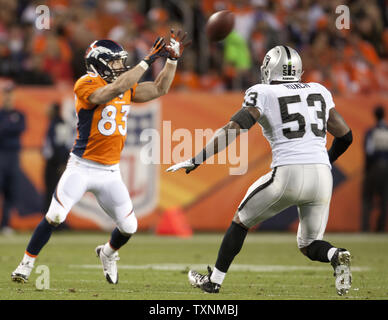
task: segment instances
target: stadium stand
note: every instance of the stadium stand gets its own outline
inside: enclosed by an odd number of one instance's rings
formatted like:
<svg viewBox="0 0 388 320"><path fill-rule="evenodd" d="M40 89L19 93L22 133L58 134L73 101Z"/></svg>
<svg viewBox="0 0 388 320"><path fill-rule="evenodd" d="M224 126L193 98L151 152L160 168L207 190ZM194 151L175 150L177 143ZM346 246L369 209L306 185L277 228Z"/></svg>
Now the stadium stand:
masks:
<svg viewBox="0 0 388 320"><path fill-rule="evenodd" d="M131 53L130 64L143 56L157 34L168 36L170 26L182 26L194 39L191 51L187 51L185 61L181 66L174 84L174 90L202 90L211 91L240 90L256 82L260 72L256 66L260 65L265 52L277 43L285 43L301 51L305 70L304 81L320 81L334 92L339 94L387 91L386 79L388 72L388 33L385 1L380 0L370 1L354 0L340 1L351 9L351 30L340 30L335 27L337 1L253 0L151 1L127 1L121 0L107 1L83 0L9 1L1 0L0 27L0 77L12 78L19 84L49 85L61 82L72 82L84 73L83 53L88 44L95 39L108 38L118 41ZM235 30L224 42L209 43L201 31L208 17L214 12L227 8L236 14ZM34 27L36 15L35 9L38 4L46 4L50 9L51 32L45 32ZM247 51L243 58L233 58L233 42L228 38L238 39L239 48L246 47ZM152 71L147 76L152 77Z"/></svg>

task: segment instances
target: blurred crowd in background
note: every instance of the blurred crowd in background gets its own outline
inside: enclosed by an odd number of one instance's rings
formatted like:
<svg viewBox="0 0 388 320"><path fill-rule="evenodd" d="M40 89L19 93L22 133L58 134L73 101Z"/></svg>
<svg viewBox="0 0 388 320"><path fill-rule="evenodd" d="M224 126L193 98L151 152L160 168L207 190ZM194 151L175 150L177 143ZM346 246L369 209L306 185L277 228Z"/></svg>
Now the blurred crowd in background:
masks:
<svg viewBox="0 0 388 320"><path fill-rule="evenodd" d="M132 66L146 55L158 35L168 38L170 28L186 30L194 43L185 52L171 90L197 90L217 92L228 90L244 90L251 85L260 82L260 65L267 50L279 44L290 45L300 52L304 65L303 82L315 81L322 83L336 94L383 92L388 90L388 14L387 0L332 0L184 0L58 0L36 1L18 0L12 1L0 0L0 77L10 78L19 84L47 85L72 82L85 73L84 56L85 50L93 40L107 38L119 42L130 54L128 63ZM209 43L204 30L207 19L215 12L227 8L235 13L235 29L223 42ZM46 4L50 10L50 30L40 30L35 27L36 6ZM336 12L336 7L343 4L350 8L350 29L336 29L336 20L340 14ZM144 78L152 78L164 64L161 60Z"/></svg>

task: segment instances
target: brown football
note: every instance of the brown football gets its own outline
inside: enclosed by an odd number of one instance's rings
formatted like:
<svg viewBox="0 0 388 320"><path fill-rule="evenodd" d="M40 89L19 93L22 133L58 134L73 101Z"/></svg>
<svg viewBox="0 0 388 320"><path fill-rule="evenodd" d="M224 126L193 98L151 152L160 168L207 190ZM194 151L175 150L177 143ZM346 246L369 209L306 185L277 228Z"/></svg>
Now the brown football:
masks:
<svg viewBox="0 0 388 320"><path fill-rule="evenodd" d="M232 30L234 26L234 19L235 21L234 15L231 11L227 10L223 10L217 12L210 16L206 24L206 35L210 41L220 41L224 39Z"/></svg>

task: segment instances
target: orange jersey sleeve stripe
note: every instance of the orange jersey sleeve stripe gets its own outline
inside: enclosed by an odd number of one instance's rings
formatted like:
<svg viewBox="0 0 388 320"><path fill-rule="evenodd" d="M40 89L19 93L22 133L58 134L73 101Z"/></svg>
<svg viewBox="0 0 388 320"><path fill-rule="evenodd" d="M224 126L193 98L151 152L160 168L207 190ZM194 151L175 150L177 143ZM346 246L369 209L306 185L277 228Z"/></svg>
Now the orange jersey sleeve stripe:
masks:
<svg viewBox="0 0 388 320"><path fill-rule="evenodd" d="M130 89L131 93L131 99L132 101L136 93L137 83Z"/></svg>

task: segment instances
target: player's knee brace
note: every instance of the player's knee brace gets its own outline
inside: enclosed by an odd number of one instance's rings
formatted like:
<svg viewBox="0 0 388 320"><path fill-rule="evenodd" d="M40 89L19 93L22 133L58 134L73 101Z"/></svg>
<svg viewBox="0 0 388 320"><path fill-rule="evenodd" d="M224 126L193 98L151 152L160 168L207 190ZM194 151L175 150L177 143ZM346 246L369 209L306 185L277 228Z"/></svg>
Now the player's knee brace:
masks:
<svg viewBox="0 0 388 320"><path fill-rule="evenodd" d="M118 229L124 234L134 234L137 230L138 224L137 219L134 213L132 212L129 216L122 220L117 223Z"/></svg>

